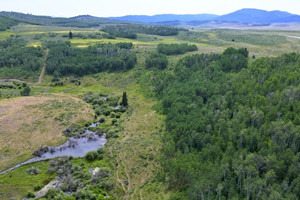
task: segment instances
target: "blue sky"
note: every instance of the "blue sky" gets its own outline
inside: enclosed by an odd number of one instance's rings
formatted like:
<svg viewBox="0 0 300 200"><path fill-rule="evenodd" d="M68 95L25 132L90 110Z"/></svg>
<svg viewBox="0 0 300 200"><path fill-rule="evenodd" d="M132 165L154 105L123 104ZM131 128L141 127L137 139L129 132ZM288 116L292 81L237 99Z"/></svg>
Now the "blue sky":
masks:
<svg viewBox="0 0 300 200"><path fill-rule="evenodd" d="M202 13L221 14L226 14L242 8L255 8L267 10L279 10L291 12L291 13L300 15L300 0L222 0L185 0L183 1L175 0L101 0L0 0L0 10L5 11L14 11L39 15L47 15L61 17L70 17L78 15L87 14L102 17L114 16L133 15L143 14L147 15L162 14L198 14Z"/></svg>

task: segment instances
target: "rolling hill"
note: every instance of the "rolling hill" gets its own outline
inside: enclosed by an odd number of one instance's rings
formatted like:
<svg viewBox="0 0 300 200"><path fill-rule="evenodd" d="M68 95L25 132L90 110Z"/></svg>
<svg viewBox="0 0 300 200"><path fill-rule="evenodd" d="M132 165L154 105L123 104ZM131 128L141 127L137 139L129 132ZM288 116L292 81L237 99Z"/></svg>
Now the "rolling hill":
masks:
<svg viewBox="0 0 300 200"><path fill-rule="evenodd" d="M250 23L289 23L300 22L300 17L299 15L295 15L287 12L279 11L268 11L256 9L243 9L235 12L218 17L214 20L221 21L231 22Z"/></svg>
<svg viewBox="0 0 300 200"><path fill-rule="evenodd" d="M19 20L30 23L41 25L57 26L70 27L87 28L92 27L96 27L102 24L123 23L125 23L121 21L115 20L105 18L95 17L88 15L83 15L75 17L67 18L58 17L42 16L21 13L15 12L10 12L2 11L1 13L0 11L0 16L3 16L8 17L12 19Z"/></svg>
<svg viewBox="0 0 300 200"><path fill-rule="evenodd" d="M184 22L191 21L204 21L213 20L218 17L218 15L210 14L194 14L196 15L190 14L183 15L169 14L162 14L160 15L149 16L145 15L131 15L120 17L110 17L110 19L122 20L139 22L152 23L166 22L175 21L180 21Z"/></svg>
<svg viewBox="0 0 300 200"><path fill-rule="evenodd" d="M300 23L300 15L297 15L282 11L270 11L255 9L242 9L222 16L211 14L185 14L181 15L173 14L163 14L150 16L144 15L130 15L119 17L113 17L105 18L88 15L81 15L68 18L44 16L40 16L15 12L8 12L4 11L0 12L0 16L2 16L1 21L5 21L8 23L19 21L27 23L42 25L70 27L77 27L82 28L97 27L104 24L140 23L144 23L160 25L177 26L181 25L196 26L211 26L211 24L222 24L226 23L237 24L254 24L258 25L262 24L264 25L275 24Z"/></svg>
<svg viewBox="0 0 300 200"><path fill-rule="evenodd" d="M12 19L4 16L0 16L0 31L4 31L8 29L12 26L16 25L20 22L18 20Z"/></svg>
<svg viewBox="0 0 300 200"><path fill-rule="evenodd" d="M242 9L225 15L217 16L219 15L207 14L185 15L166 14L149 16L143 15L131 15L120 17L110 17L110 19L114 19L121 20L151 23L170 25L190 24L196 24L213 21L218 22L226 22L249 23L257 23L261 24L270 23L291 23L300 22L300 15L297 15L282 11L269 11L257 9Z"/></svg>

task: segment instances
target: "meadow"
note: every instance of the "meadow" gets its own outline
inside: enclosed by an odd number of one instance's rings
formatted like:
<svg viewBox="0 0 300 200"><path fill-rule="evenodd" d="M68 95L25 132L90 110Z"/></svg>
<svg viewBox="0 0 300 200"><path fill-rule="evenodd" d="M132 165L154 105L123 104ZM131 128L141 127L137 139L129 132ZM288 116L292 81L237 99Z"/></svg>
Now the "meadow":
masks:
<svg viewBox="0 0 300 200"><path fill-rule="evenodd" d="M245 47L249 49L250 55L254 55L258 57L267 56L277 56L289 52L299 52L300 43L299 39L290 36L300 37L300 31L252 30L241 30L219 29L193 29L188 32L181 32L175 36L160 36L145 34L138 34L137 39L120 38L112 39L102 38L104 39L96 39L88 38L84 39L80 38L74 38L70 40L73 45L80 47L86 47L89 45L100 43L108 43L131 42L135 45L137 49L153 49L160 43L168 44L173 43L186 43L198 45L198 53L202 53L221 52L228 47L234 47L236 48ZM19 24L9 30L0 32L0 39L2 40L8 38L12 35L23 38L29 43L29 46L41 46L44 40L68 40L68 38L61 36L68 34L70 30L75 34L87 35L93 33L104 33L96 29L73 28L69 28L50 26L43 26L23 24ZM34 39L36 37L39 39Z"/></svg>

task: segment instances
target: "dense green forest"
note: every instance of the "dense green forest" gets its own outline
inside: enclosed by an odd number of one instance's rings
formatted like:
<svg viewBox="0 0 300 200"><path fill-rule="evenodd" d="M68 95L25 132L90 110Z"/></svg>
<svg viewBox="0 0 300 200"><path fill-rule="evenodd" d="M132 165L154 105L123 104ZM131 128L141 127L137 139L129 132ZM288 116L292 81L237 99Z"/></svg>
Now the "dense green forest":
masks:
<svg viewBox="0 0 300 200"><path fill-rule="evenodd" d="M168 63L168 61L167 56L161 53L156 52L152 52L146 59L145 61L146 65L146 69L152 69L150 68L159 69L165 69L167 67Z"/></svg>
<svg viewBox="0 0 300 200"><path fill-rule="evenodd" d="M74 75L82 76L83 75L102 72L105 71L122 71L130 69L134 67L137 61L136 54L130 50L132 48L132 44L126 43L119 43L115 45L111 44L100 44L92 46L85 48L80 48L72 47L69 42L50 42L44 46L49 48L49 52L47 62L47 73L57 76Z"/></svg>
<svg viewBox="0 0 300 200"><path fill-rule="evenodd" d="M121 37L125 38L136 39L137 37L137 33L141 33L148 34L163 36L169 36L176 35L181 31L186 31L185 29L181 29L172 27L164 26L146 26L140 25L129 24L125 25L114 25L106 26L101 30L108 33L112 36L117 37Z"/></svg>
<svg viewBox="0 0 300 200"><path fill-rule="evenodd" d="M10 28L10 27L18 24L18 21L17 20L2 16L0 16L0 31L4 31Z"/></svg>
<svg viewBox="0 0 300 200"><path fill-rule="evenodd" d="M28 79L32 77L36 77L38 74L42 66L42 62L43 52L40 47L34 48L36 47L27 47L25 41L21 39L16 39L12 37L4 41L0 41L0 73L1 77L8 78L13 78Z"/></svg>
<svg viewBox="0 0 300 200"><path fill-rule="evenodd" d="M162 162L164 169L162 174L168 186L176 192L171 199L295 199L299 199L300 193L300 119L298 114L300 110L300 54L286 54L276 58L261 58L248 65L248 49L237 49L229 48L222 54L207 54L188 56L179 61L174 71L156 71L154 83L163 111L166 116L166 130L164 141Z"/></svg>
<svg viewBox="0 0 300 200"><path fill-rule="evenodd" d="M160 44L157 46L157 50L160 54L161 53L168 55L174 55L183 54L188 52L197 51L198 49L196 45L190 45L186 43L182 43L184 44Z"/></svg>

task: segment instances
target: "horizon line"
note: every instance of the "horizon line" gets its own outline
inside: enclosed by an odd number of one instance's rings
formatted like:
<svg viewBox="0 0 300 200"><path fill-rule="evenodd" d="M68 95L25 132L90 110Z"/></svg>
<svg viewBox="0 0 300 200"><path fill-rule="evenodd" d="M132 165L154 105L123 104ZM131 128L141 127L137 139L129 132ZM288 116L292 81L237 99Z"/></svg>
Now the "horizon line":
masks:
<svg viewBox="0 0 300 200"><path fill-rule="evenodd" d="M106 17L93 15L91 14L80 14L73 16L66 17L64 16L58 16L39 14L28 13L16 11L8 11L4 10L0 11L1 12L6 12L19 13L28 15L39 16L49 17L56 18L72 18L80 16L89 16L101 18L115 18L129 16L146 16L151 17L159 15L213 15L220 16L229 14L242 10L248 9L259 10L263 11L272 12L276 11L285 12L289 13L293 15L298 15L300 14L295 14L288 11L280 10L268 10L256 8L242 8L225 14L221 14L205 13L194 13L196 14L188 13L183 14L165 13L153 14L149 15L145 14L130 14L118 16L110 16Z"/></svg>

